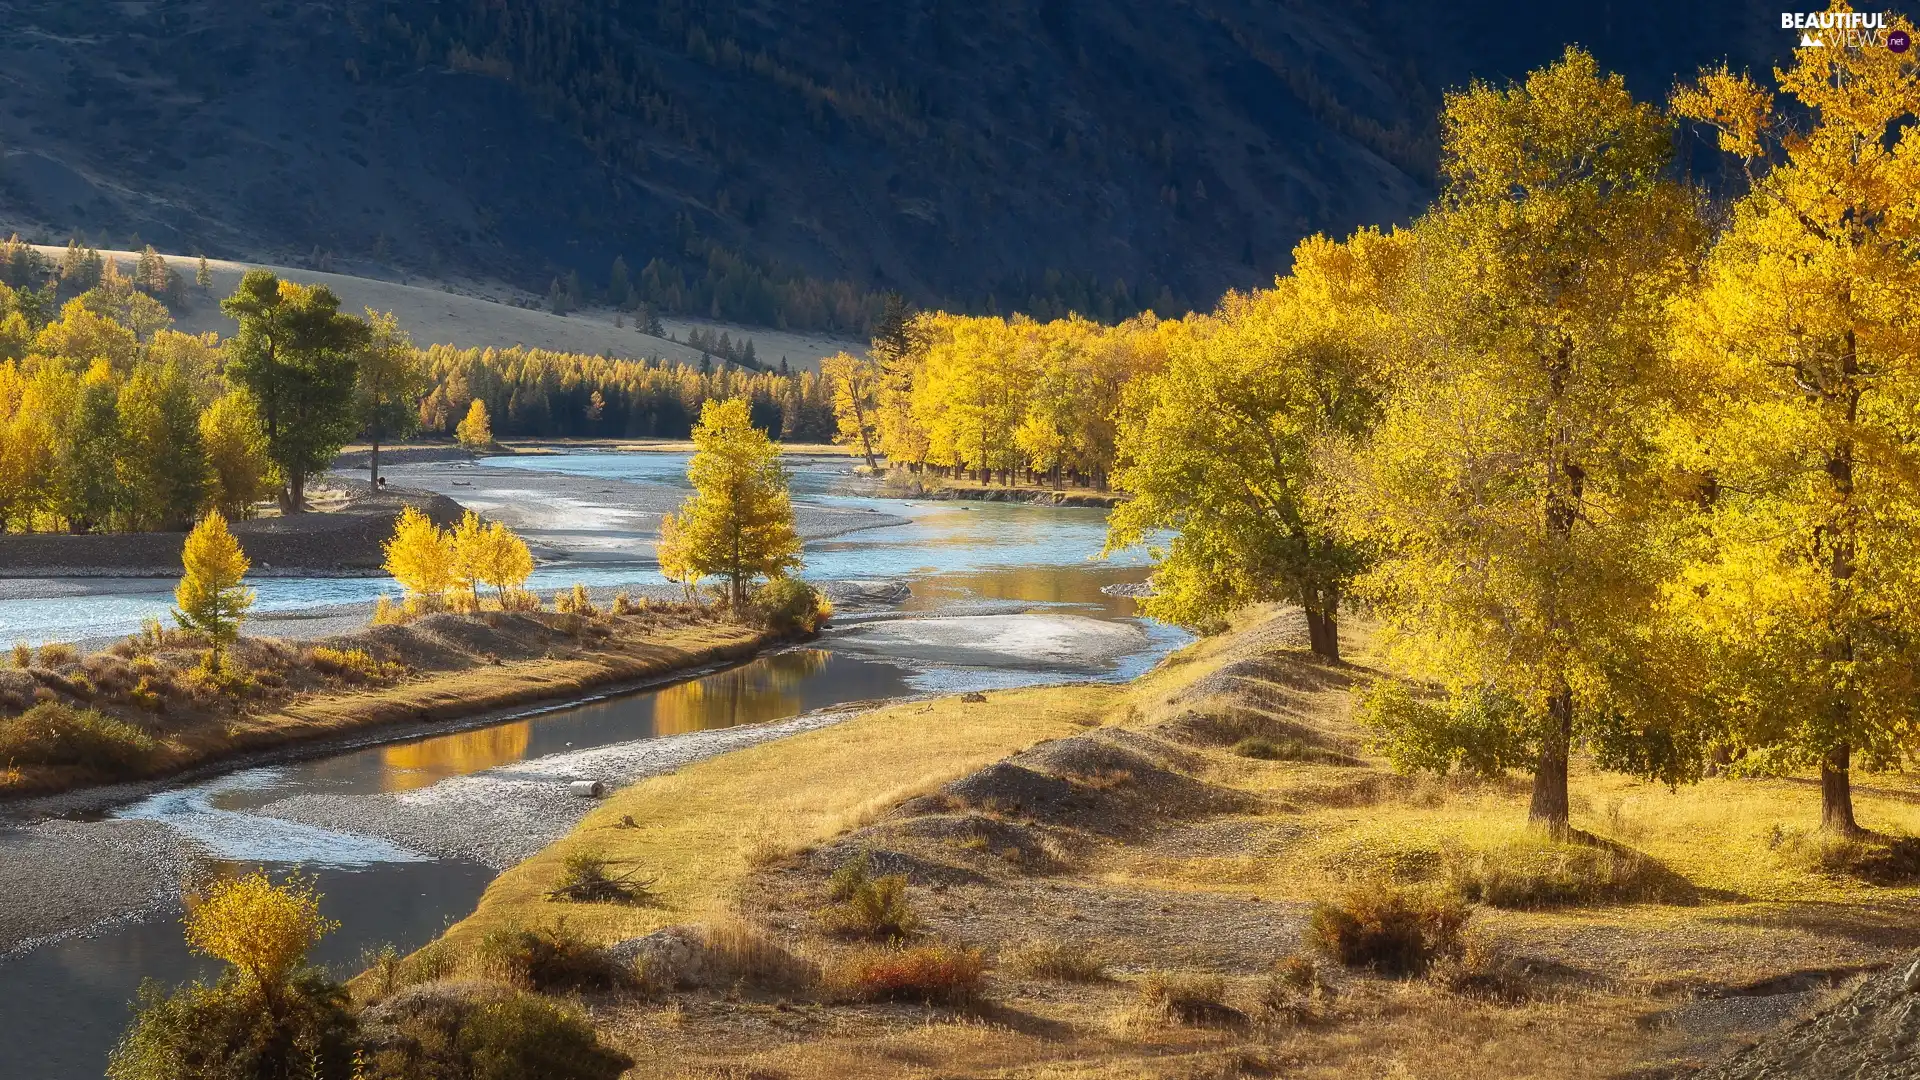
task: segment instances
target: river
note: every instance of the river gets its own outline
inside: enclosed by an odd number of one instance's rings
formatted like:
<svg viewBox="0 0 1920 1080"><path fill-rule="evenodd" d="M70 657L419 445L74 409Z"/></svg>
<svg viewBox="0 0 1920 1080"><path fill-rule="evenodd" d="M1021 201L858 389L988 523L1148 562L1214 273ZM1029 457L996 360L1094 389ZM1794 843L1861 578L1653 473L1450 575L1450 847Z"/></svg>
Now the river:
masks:
<svg viewBox="0 0 1920 1080"><path fill-rule="evenodd" d="M357 970L366 951L385 944L414 949L470 910L502 862L429 850L402 827L361 831L319 823L288 808L314 805L405 807L401 801L462 785L465 793L524 781L543 767L630 746L668 751L693 739L756 735L756 724L801 722L837 707L911 695L1073 680L1131 678L1187 639L1181 632L1136 617L1130 601L1102 589L1143 580L1146 570L1138 555L1094 563L1104 531L1102 512L1082 509L886 499L866 493L842 460L797 459L791 462L797 504L887 514L906 523L846 532L807 544L805 576L822 581L897 579L912 591L902 602L846 613L816 642L639 692L506 719L477 728L226 775L162 792L96 816L161 822L204 874L264 866L274 873L297 869L316 878L326 914L341 923L313 958L341 973ZM48 1080L99 1076L143 979L172 984L212 973L214 964L187 953L175 909L169 908L18 950L0 963L0 1077ZM165 609L166 590L157 583L126 583L77 612L71 599L0 603L0 635L38 639L121 633ZM497 469L528 469L531 484L545 472L684 488L685 455L594 453L483 461ZM392 584L382 579L279 579L258 581L263 606L365 602ZM660 583L649 559L542 568L536 585ZM0 884L0 904L33 902Z"/></svg>

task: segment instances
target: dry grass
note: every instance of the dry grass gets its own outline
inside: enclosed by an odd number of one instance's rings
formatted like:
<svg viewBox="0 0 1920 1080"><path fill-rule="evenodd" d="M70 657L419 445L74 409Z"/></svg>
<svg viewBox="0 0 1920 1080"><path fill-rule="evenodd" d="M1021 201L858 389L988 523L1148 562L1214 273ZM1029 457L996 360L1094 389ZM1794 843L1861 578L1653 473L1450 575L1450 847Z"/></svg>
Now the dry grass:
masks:
<svg viewBox="0 0 1920 1080"><path fill-rule="evenodd" d="M826 971L825 984L831 995L857 1001L911 1001L952 1004L965 1003L975 997L986 971L986 961L980 950L940 944L909 947L885 947L861 949L840 958Z"/></svg>
<svg viewBox="0 0 1920 1080"><path fill-rule="evenodd" d="M832 728L712 760L620 792L558 846L503 876L444 948L467 950L492 927L524 922L575 848L660 869L658 909L584 905L576 928L588 941L619 941L726 906L737 935L824 970L819 989L803 977L779 993L687 993L665 1004L606 1004L597 1021L648 1078L779 1076L794 1080L911 1076L1136 1077L1601 1078L1695 1064L1721 1052L1739 1033L1695 1033L1662 1017L1700 991L1724 991L1795 972L1884 962L1920 942L1914 885L1872 887L1856 874L1860 850L1811 852L1795 837L1817 814L1818 790L1802 779L1714 781L1676 791L1576 768L1574 844L1549 844L1525 830L1525 784L1400 779L1369 760L1247 759L1232 746L1256 734L1342 755L1353 743L1350 687L1371 677L1365 627L1347 633L1355 667L1334 669L1286 651L1249 659L1263 628L1244 623L1237 633L1198 642L1134 685L992 693L987 707L952 700L893 705ZM894 806L1031 744L1103 724L1175 738L1169 767L1255 797L1250 809L1195 821L1149 821L1122 839L1035 828L1012 807L992 820L1047 845L1065 837L1073 856L1041 869L984 857L963 839L964 817L936 799L919 803L945 824L915 848ZM892 963L879 987L904 970L903 949L847 945L811 917L853 878L808 851L852 831L834 850L874 849L874 866L907 865L923 940L963 941L999 958L964 1008L918 1000L919 994L846 991L859 964ZM1296 954L1313 900L1338 896L1363 879L1432 899L1454 931L1466 897L1476 898L1465 935L1430 946L1416 905L1428 977L1389 978ZM1920 788L1863 775L1856 784L1861 818L1887 835L1920 833ZM1141 779L1114 775L1075 789L1083 797L1124 795ZM918 877L927 859L986 879ZM897 846L922 863L878 861ZM1223 940L1240 952L1214 964ZM744 971L782 963L747 959Z"/></svg>

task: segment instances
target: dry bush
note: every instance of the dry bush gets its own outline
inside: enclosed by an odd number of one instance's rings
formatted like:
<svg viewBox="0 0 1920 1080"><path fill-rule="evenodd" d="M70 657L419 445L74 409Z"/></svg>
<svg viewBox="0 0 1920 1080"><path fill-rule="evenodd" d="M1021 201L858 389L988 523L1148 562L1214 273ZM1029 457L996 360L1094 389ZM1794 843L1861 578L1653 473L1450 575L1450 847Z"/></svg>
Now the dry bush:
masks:
<svg viewBox="0 0 1920 1080"><path fill-rule="evenodd" d="M22 641L14 644L11 650L12 663L14 667L23 670L31 668L33 660L33 648L27 643Z"/></svg>
<svg viewBox="0 0 1920 1080"><path fill-rule="evenodd" d="M583 584L577 583L568 591L555 593L553 602L554 610L558 613L592 617L601 614L593 604L587 589Z"/></svg>
<svg viewBox="0 0 1920 1080"><path fill-rule="evenodd" d="M1537 995L1536 980L1526 964L1516 957L1489 933L1476 929L1463 935L1463 946L1458 955L1437 960L1429 970L1428 977L1433 983L1453 994L1507 1003L1520 1003Z"/></svg>
<svg viewBox="0 0 1920 1080"><path fill-rule="evenodd" d="M150 762L158 747L152 737L139 729L90 709L78 709L46 700L19 715L0 722L0 761L11 765L84 766L108 775L127 775L136 773Z"/></svg>
<svg viewBox="0 0 1920 1080"><path fill-rule="evenodd" d="M1079 943L1035 940L1027 942L1006 951L999 958L999 968L1018 977L1068 982L1094 982L1106 979L1106 959L1098 948Z"/></svg>
<svg viewBox="0 0 1920 1080"><path fill-rule="evenodd" d="M1293 954L1278 960L1270 973L1259 1003L1267 1021L1294 1024L1305 1023L1319 1018L1319 1004L1332 993L1323 980L1318 964L1310 957Z"/></svg>
<svg viewBox="0 0 1920 1080"><path fill-rule="evenodd" d="M541 610L541 602L537 594L523 588L511 588L502 591L498 598L501 610L505 612L537 612Z"/></svg>
<svg viewBox="0 0 1920 1080"><path fill-rule="evenodd" d="M317 646L311 652L311 664L316 670L353 681L386 682L397 678L405 672L399 663L379 661L364 649L337 649L325 646Z"/></svg>
<svg viewBox="0 0 1920 1080"><path fill-rule="evenodd" d="M955 1004L973 999L986 972L986 963L981 951L937 944L908 948L870 948L858 950L833 964L825 975L827 984L837 995L860 1000L904 1000Z"/></svg>
<svg viewBox="0 0 1920 1080"><path fill-rule="evenodd" d="M1151 971L1142 978L1138 987L1138 1009L1140 1014L1169 1022L1205 1026L1231 1026L1245 1021L1244 1014L1226 1004L1226 981L1220 976L1202 973Z"/></svg>
<svg viewBox="0 0 1920 1080"><path fill-rule="evenodd" d="M1624 847L1596 842L1558 841L1542 835L1529 834L1496 846L1483 848L1443 845L1440 872L1446 886L1463 900L1507 908L1524 908L1571 904L1652 900L1676 903L1694 902L1698 896L1690 884L1656 861Z"/></svg>
<svg viewBox="0 0 1920 1080"><path fill-rule="evenodd" d="M384 594L377 598L371 620L371 624L377 626L406 624L410 620L411 614L404 603L397 604Z"/></svg>
<svg viewBox="0 0 1920 1080"><path fill-rule="evenodd" d="M66 643L50 642L39 646L37 664L43 668L55 669L76 663L79 659L79 653L73 645Z"/></svg>
<svg viewBox="0 0 1920 1080"><path fill-rule="evenodd" d="M1390 976L1422 974L1436 959L1459 954L1462 932L1471 913L1456 897L1430 889L1407 888L1382 882L1354 886L1335 899L1315 902L1306 935L1313 946L1328 957L1348 967L1364 967Z"/></svg>
<svg viewBox="0 0 1920 1080"><path fill-rule="evenodd" d="M706 961L715 982L730 984L740 984L768 989L803 989L817 984L822 976L818 964L798 955L744 919L729 915L710 919L702 927L706 948Z"/></svg>
<svg viewBox="0 0 1920 1080"><path fill-rule="evenodd" d="M530 929L502 926L486 933L475 955L483 969L500 980L542 992L579 990L604 991L631 985L632 974L561 924L552 928Z"/></svg>
<svg viewBox="0 0 1920 1080"><path fill-rule="evenodd" d="M653 879L640 880L636 871L616 876L608 871L607 859L598 853L575 850L565 856L560 880L547 894L548 899L598 903L639 904L653 900L651 889Z"/></svg>
<svg viewBox="0 0 1920 1080"><path fill-rule="evenodd" d="M646 613L649 609L650 603L646 597L634 598L628 590L618 590L615 595L612 602L611 613L617 616L628 616Z"/></svg>

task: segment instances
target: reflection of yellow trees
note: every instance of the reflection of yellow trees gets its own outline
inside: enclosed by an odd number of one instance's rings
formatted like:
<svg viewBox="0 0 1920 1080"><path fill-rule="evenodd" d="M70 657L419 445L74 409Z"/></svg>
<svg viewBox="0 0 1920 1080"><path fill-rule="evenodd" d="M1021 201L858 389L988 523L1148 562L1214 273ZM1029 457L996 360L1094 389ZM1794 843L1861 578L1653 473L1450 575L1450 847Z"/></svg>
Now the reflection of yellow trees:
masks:
<svg viewBox="0 0 1920 1080"><path fill-rule="evenodd" d="M801 711L800 686L826 669L831 654L822 649L799 649L760 658L747 665L663 689L654 695L655 734L668 735L782 718Z"/></svg>
<svg viewBox="0 0 1920 1080"><path fill-rule="evenodd" d="M524 756L530 741L530 722L522 721L467 731L388 748L383 751L383 761L386 766L383 783L384 790L401 791L425 787L445 777L468 774L517 760Z"/></svg>

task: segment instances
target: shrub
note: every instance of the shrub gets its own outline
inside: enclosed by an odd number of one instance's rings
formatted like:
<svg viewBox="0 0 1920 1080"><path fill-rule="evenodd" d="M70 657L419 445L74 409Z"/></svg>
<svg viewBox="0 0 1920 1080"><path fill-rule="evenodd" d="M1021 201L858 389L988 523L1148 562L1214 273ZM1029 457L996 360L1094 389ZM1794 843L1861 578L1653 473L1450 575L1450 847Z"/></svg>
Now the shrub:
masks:
<svg viewBox="0 0 1920 1080"><path fill-rule="evenodd" d="M563 862L562 874L554 888L547 893L548 899L610 903L637 903L650 899L652 880L638 881L634 873L617 876L609 874L605 858L597 853L575 850L567 853Z"/></svg>
<svg viewBox="0 0 1920 1080"><path fill-rule="evenodd" d="M818 965L796 954L743 919L729 917L713 920L704 926L705 960L715 981L778 989L802 989L817 983L822 976Z"/></svg>
<svg viewBox="0 0 1920 1080"><path fill-rule="evenodd" d="M13 667L24 670L32 667L33 651L31 646L25 642L16 642L12 647L11 654Z"/></svg>
<svg viewBox="0 0 1920 1080"><path fill-rule="evenodd" d="M1096 982L1106 978L1106 961L1099 949L1083 944L1058 941L1031 941L1009 950L1001 956L999 966L1012 974L1023 977L1068 982Z"/></svg>
<svg viewBox="0 0 1920 1080"><path fill-rule="evenodd" d="M987 967L981 951L940 944L910 948L871 948L859 950L834 965L828 976L829 985L843 995L863 1000L902 1000L955 1003L971 999L977 991Z"/></svg>
<svg viewBox="0 0 1920 1080"><path fill-rule="evenodd" d="M833 613L832 603L810 585L796 578L782 576L772 578L754 592L752 608L769 628L782 633L813 633Z"/></svg>
<svg viewBox="0 0 1920 1080"><path fill-rule="evenodd" d="M65 643L51 642L41 645L38 651L38 664L42 667L53 669L76 663L79 658L79 653L73 645Z"/></svg>
<svg viewBox="0 0 1920 1080"><path fill-rule="evenodd" d="M1262 736L1250 736L1240 740L1233 745L1232 752L1239 756L1261 760L1277 761L1282 760L1296 761L1309 759L1310 750L1296 739L1273 739Z"/></svg>
<svg viewBox="0 0 1920 1080"><path fill-rule="evenodd" d="M85 766L113 776L135 773L151 761L158 745L144 731L90 709L76 709L54 701L43 701L17 716L0 721L0 761L16 765Z"/></svg>
<svg viewBox="0 0 1920 1080"><path fill-rule="evenodd" d="M1208 1025L1224 1025L1237 1023L1246 1019L1242 1013L1225 1004L1226 981L1218 975L1153 971L1144 976L1139 985L1140 1004L1144 1010L1181 1023Z"/></svg>
<svg viewBox="0 0 1920 1080"><path fill-rule="evenodd" d="M618 590L613 598L611 611L613 615L622 616L641 614L649 610L650 604L646 597L634 598L628 590Z"/></svg>
<svg viewBox="0 0 1920 1080"><path fill-rule="evenodd" d="M342 650L319 645L312 650L312 665L317 670L352 680L383 682L399 677L405 669L397 663L379 661L363 648Z"/></svg>
<svg viewBox="0 0 1920 1080"><path fill-rule="evenodd" d="M583 584L577 583L569 591L556 593L554 597L554 610L559 613L590 617L601 614L593 604L587 589Z"/></svg>
<svg viewBox="0 0 1920 1080"><path fill-rule="evenodd" d="M369 1012L365 1022L374 1048L363 1070L367 1080L614 1080L634 1064L628 1057L600 1043L591 1025L576 1010L532 995L442 984L405 992Z"/></svg>
<svg viewBox="0 0 1920 1080"><path fill-rule="evenodd" d="M910 936L918 926L918 917L912 912L907 895L907 882L904 876L894 875L872 878L868 854L864 851L838 869L829 879L829 894L835 902L820 913L820 919L829 932L843 935L898 940Z"/></svg>
<svg viewBox="0 0 1920 1080"><path fill-rule="evenodd" d="M405 604L395 604L391 598L383 594L377 598L371 620L372 625L401 625L408 621L409 617Z"/></svg>
<svg viewBox="0 0 1920 1080"><path fill-rule="evenodd" d="M1565 904L1648 900L1688 903L1698 898L1690 884L1653 860L1631 850L1602 844L1558 841L1542 836L1526 836L1495 847L1472 849L1455 846L1443 847L1441 871L1447 887L1462 899L1507 908L1538 907Z"/></svg>
<svg viewBox="0 0 1920 1080"><path fill-rule="evenodd" d="M557 990L609 990L628 984L632 976L600 950L592 947L562 925L549 929L496 928L485 935L476 954L483 965L505 980L541 992Z"/></svg>
<svg viewBox="0 0 1920 1080"><path fill-rule="evenodd" d="M315 969L299 972L269 1001L258 986L248 985L233 971L212 983L194 982L169 994L151 979L142 986L132 1027L112 1053L107 1070L109 1080L245 1080L311 1078L315 1080L347 1080L354 1075L354 1021L346 1009L346 993Z"/></svg>
<svg viewBox="0 0 1920 1080"><path fill-rule="evenodd" d="M1768 842L1784 864L1808 872L1856 878L1879 884L1896 884L1909 882L1920 876L1920 839L1864 832L1851 836L1841 836L1823 830L1811 832L1784 829L1776 824Z"/></svg>
<svg viewBox="0 0 1920 1080"><path fill-rule="evenodd" d="M1440 705L1414 697L1402 683L1383 679L1374 683L1359 703L1358 718L1370 733L1368 747L1387 756L1397 771L1405 773L1427 771L1442 775L1454 769L1484 777L1500 776L1511 768L1527 766L1538 753L1528 741L1525 709L1507 694L1477 686Z"/></svg>
<svg viewBox="0 0 1920 1080"><path fill-rule="evenodd" d="M1470 911L1451 895L1379 883L1353 887L1341 897L1314 904L1307 935L1310 942L1330 958L1348 967L1365 967L1387 975L1422 974L1434 960L1458 954L1462 932Z"/></svg>
<svg viewBox="0 0 1920 1080"><path fill-rule="evenodd" d="M502 610L512 612L536 612L541 610L541 602L537 594L523 588L508 588L500 592L499 601Z"/></svg>

